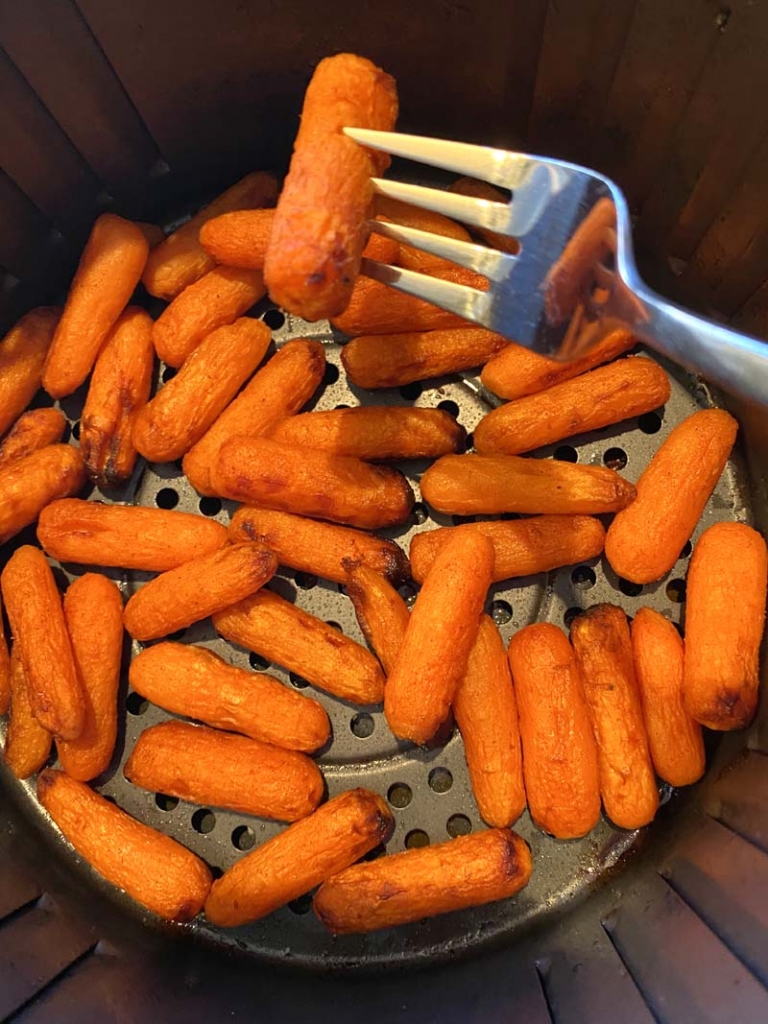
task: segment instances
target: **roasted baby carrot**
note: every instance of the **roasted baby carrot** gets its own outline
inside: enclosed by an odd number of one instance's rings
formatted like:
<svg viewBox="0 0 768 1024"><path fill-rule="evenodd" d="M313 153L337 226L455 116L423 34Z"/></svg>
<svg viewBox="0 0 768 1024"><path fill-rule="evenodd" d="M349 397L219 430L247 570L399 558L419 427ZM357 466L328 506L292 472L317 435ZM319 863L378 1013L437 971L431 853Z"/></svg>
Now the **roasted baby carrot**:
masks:
<svg viewBox="0 0 768 1024"><path fill-rule="evenodd" d="M412 537L410 547L411 570L414 581L423 582L435 558L454 530L481 533L490 539L495 550L493 581L530 575L592 559L600 554L604 546L605 531L599 519L588 516L550 516L545 515L511 521L482 522L422 532Z"/></svg>
<svg viewBox="0 0 768 1024"><path fill-rule="evenodd" d="M171 721L150 727L142 732L124 768L125 777L136 786L199 804L219 807L257 816L285 821L295 821L310 814L322 798L324 786L323 777L314 762L304 754L266 744L251 738L178 721Z"/></svg>
<svg viewBox="0 0 768 1024"><path fill-rule="evenodd" d="M277 198L278 184L273 176L262 172L255 172L246 176L215 199L153 249L147 261L142 280L149 294L170 301L186 288L215 267L216 259L205 251L199 236L204 225L211 220L232 211L249 209L272 205Z"/></svg>
<svg viewBox="0 0 768 1024"><path fill-rule="evenodd" d="M290 167L277 207L265 263L265 278L272 300L309 322L337 315L346 308L359 270L361 255L368 236L367 219L372 211L373 187L370 179L383 173L390 161L388 155L363 148L343 133L344 126L391 131L399 113L395 81L369 61L356 55L342 53L320 61L305 92L299 131L296 138Z"/></svg>
<svg viewBox="0 0 768 1024"><path fill-rule="evenodd" d="M392 927L435 915L481 905L513 896L527 884L532 870L531 853L526 841L509 829L492 829L477 834L351 866L328 879L320 888L313 902L315 912L322 923L331 931L338 934L363 932Z"/></svg>
<svg viewBox="0 0 768 1024"><path fill-rule="evenodd" d="M0 591L0 714L5 714L9 707L11 696L11 665L7 640L6 638L2 602L2 594Z"/></svg>
<svg viewBox="0 0 768 1024"><path fill-rule="evenodd" d="M29 697L25 673L17 644L12 653L10 663L11 699L4 751L4 759L13 774L20 779L26 779L38 772L45 764L50 754L52 743L52 736L34 717Z"/></svg>
<svg viewBox="0 0 768 1024"><path fill-rule="evenodd" d="M327 714L318 702L301 694L263 673L254 673L229 665L214 653L201 647L176 643L160 643L146 648L130 663L129 680L133 689L151 702L175 714L201 721L215 728L242 733L265 743L310 753L322 747L330 736L330 726Z"/></svg>
<svg viewBox="0 0 768 1024"><path fill-rule="evenodd" d="M80 451L68 445L54 444L38 450L0 470L0 544L4 543L26 526L34 522L49 503L76 493L82 488L86 480L85 466Z"/></svg>
<svg viewBox="0 0 768 1024"><path fill-rule="evenodd" d="M474 198L488 201L505 203L509 201L505 194L487 182L469 177L461 177L450 186L449 191ZM475 226L473 230L485 240L492 247L511 254L517 254L520 249L520 243L515 238L495 232L491 230Z"/></svg>
<svg viewBox="0 0 768 1024"><path fill-rule="evenodd" d="M263 296L265 291L261 272L228 267L216 267L182 292L163 312L154 325L152 337L157 354L166 364L179 368L205 338L217 329L235 322Z"/></svg>
<svg viewBox="0 0 768 1024"><path fill-rule="evenodd" d="M754 714L757 704L759 680L759 651L765 617L768 558L765 541L757 531L742 523L722 522L707 528L695 546L688 573L685 624L686 630L683 692L686 709L695 720L711 729L730 730L747 727Z"/></svg>
<svg viewBox="0 0 768 1024"><path fill-rule="evenodd" d="M615 825L628 829L636 829L649 823L655 815L659 801L635 671L630 633L625 612L616 606L604 604L594 606L574 619L571 629L572 642L580 670L597 744L601 794L605 812Z"/></svg>
<svg viewBox="0 0 768 1024"><path fill-rule="evenodd" d="M384 677L377 661L368 651L329 625L269 591L264 590L214 615L213 622L217 631L228 640L238 644L299 675L314 685L344 700L359 704L376 704L382 700L384 692Z"/></svg>
<svg viewBox="0 0 768 1024"><path fill-rule="evenodd" d="M436 558L413 607L407 630L394 666L389 675L385 695L385 714L390 727L397 737L423 744L431 739L447 716L456 688L465 672L469 653L476 637L484 601L493 573L493 546L487 538L477 533L454 534Z"/></svg>
<svg viewBox="0 0 768 1024"><path fill-rule="evenodd" d="M216 551L227 543L226 528L215 521L187 513L137 506L110 505L73 499L63 499L47 505L40 517L37 533L38 539L47 553L60 561L161 572L174 568L202 555Z"/></svg>
<svg viewBox="0 0 768 1024"><path fill-rule="evenodd" d="M628 357L552 387L547 390L504 405L485 416L473 433L477 452L519 454L588 431L601 428L650 411L663 405L669 398L671 391L669 379L660 366L645 357Z"/></svg>
<svg viewBox="0 0 768 1024"><path fill-rule="evenodd" d="M264 438L233 437L222 445L212 473L212 483L216 494L242 502L256 504L261 507L324 519L365 529L377 529L405 522L414 503L414 495L405 477L396 469L371 465L355 458L286 445Z"/></svg>
<svg viewBox="0 0 768 1024"><path fill-rule="evenodd" d="M0 342L0 437L4 434L25 410L41 385L44 364L61 312L58 308L40 307L32 310L22 317Z"/></svg>
<svg viewBox="0 0 768 1024"><path fill-rule="evenodd" d="M116 486L126 481L133 471L138 454L133 442L133 428L149 398L154 366L154 348L152 342L152 319L139 307L129 307L119 318L101 349L95 364L81 418L80 431L80 447L90 476L102 487Z"/></svg>
<svg viewBox="0 0 768 1024"><path fill-rule="evenodd" d="M86 714L84 693L77 672L60 598L51 569L43 553L37 548L27 545L17 549L8 561L0 576L0 583L15 645L18 646L28 685L28 694L33 713L42 726L59 739L74 740L83 732Z"/></svg>
<svg viewBox="0 0 768 1024"><path fill-rule="evenodd" d="M518 707L525 785L530 815L538 827L560 839L575 838L586 834L596 825L600 815L600 784L597 749L581 678L573 651L566 636L554 625L537 622L519 631L510 640L508 655Z"/></svg>
<svg viewBox="0 0 768 1024"><path fill-rule="evenodd" d="M404 333L368 334L353 339L342 350L342 362L351 382L367 389L401 386L412 382L459 372L478 366L505 349L510 342L497 333L475 327L464 325L451 328Z"/></svg>
<svg viewBox="0 0 768 1024"><path fill-rule="evenodd" d="M366 565L348 561L350 570L346 582L346 591L352 602L358 622L367 642L378 657L386 674L390 673L394 665L407 628L410 616L406 603L385 577Z"/></svg>
<svg viewBox="0 0 768 1024"><path fill-rule="evenodd" d="M47 769L39 776L37 789L38 799L68 841L96 872L162 918L178 922L191 921L202 908L211 886L211 874L204 862L171 838L134 819L83 783L72 779L63 772Z"/></svg>
<svg viewBox="0 0 768 1024"><path fill-rule="evenodd" d="M453 701L453 710L462 738L474 796L483 820L492 827L510 826L524 810L526 803L517 703L504 643L497 627L489 616L482 614L476 638L470 651L465 672L456 689Z"/></svg>
<svg viewBox="0 0 768 1024"><path fill-rule="evenodd" d="M416 408L404 406L360 406L354 408L305 413L282 420L271 434L272 439L286 444L375 461L433 458L446 454L464 451L467 433L448 412L438 409Z"/></svg>
<svg viewBox="0 0 768 1024"><path fill-rule="evenodd" d="M56 408L42 408L25 412L16 422L0 445L0 471L10 464L46 446L60 441L67 424L66 417Z"/></svg>
<svg viewBox="0 0 768 1024"><path fill-rule="evenodd" d="M309 891L323 881L342 870L390 837L394 826L392 815L383 799L376 794L361 788L344 792L316 810L312 815L294 824L241 859L214 883L205 906L206 917L213 924L230 927L259 919Z"/></svg>
<svg viewBox="0 0 768 1024"><path fill-rule="evenodd" d="M125 628L134 639L145 641L169 635L238 602L256 591L274 575L278 565L277 556L260 543L243 543L228 546L192 560L149 581L133 594L126 606L124 616Z"/></svg>
<svg viewBox="0 0 768 1024"><path fill-rule="evenodd" d="M673 786L690 785L701 777L705 768L705 754L701 727L688 714L683 703L683 678L684 648L683 641L673 624L659 613L649 608L641 608L636 613L631 625L631 637L635 668L652 761L657 775Z"/></svg>
<svg viewBox="0 0 768 1024"><path fill-rule="evenodd" d="M410 576L407 556L399 546L391 541L360 531L271 510L242 506L234 514L229 529L229 538L232 543L251 540L260 542L275 552L280 564L339 583L346 583L347 565L360 564L369 567L396 585L405 582Z"/></svg>
<svg viewBox="0 0 768 1024"><path fill-rule="evenodd" d="M71 393L86 379L107 336L130 299L145 267L149 248L145 237L136 225L113 214L102 214L95 222L71 285L64 309L46 359L42 380L45 390L54 398L61 398Z"/></svg>
<svg viewBox="0 0 768 1024"><path fill-rule="evenodd" d="M657 450L637 482L637 497L630 507L620 512L614 519L607 532L605 550L608 561L618 576L643 584L658 580L671 570L699 520L706 504L724 469L736 438L738 423L730 414L720 409L706 409L693 414L676 427Z"/></svg>
<svg viewBox="0 0 768 1024"><path fill-rule="evenodd" d="M152 463L178 460L206 433L262 360L270 341L270 329L260 320L244 317L232 324L221 327L206 336L188 357L181 369L138 414L133 431L133 444Z"/></svg>
<svg viewBox="0 0 768 1024"><path fill-rule="evenodd" d="M266 435L284 418L295 414L311 397L322 381L326 363L323 346L315 340L298 339L287 343L263 366L202 437L186 454L183 461L183 469L193 486L202 494L212 495L211 469L223 443L231 437L240 436L258 437Z"/></svg>
<svg viewBox="0 0 768 1024"><path fill-rule="evenodd" d="M267 249L275 213L273 209L234 210L206 221L200 228L199 239L200 246L216 263L246 269L263 269Z"/></svg>
<svg viewBox="0 0 768 1024"><path fill-rule="evenodd" d="M572 360L557 360L545 357L521 345L511 343L486 363L481 373L481 381L486 388L506 401L516 399L540 392L585 373L624 354L636 344L636 339L627 330L619 329L612 332L582 355Z"/></svg>
<svg viewBox="0 0 768 1024"><path fill-rule="evenodd" d="M422 476L421 485L422 497L438 511L449 514L496 514L505 512L563 514L595 514L621 510L635 498L635 487L614 471L601 466L578 465L562 461L524 458L491 454L472 455L446 455L437 460Z"/></svg>
<svg viewBox="0 0 768 1024"><path fill-rule="evenodd" d="M57 748L60 762L67 774L81 781L90 781L107 770L113 755L117 734L117 705L123 642L123 605L122 596L116 584L100 574L86 573L71 584L64 597L63 608L79 678L82 683L85 701L85 724L81 735L74 741L58 741Z"/></svg>

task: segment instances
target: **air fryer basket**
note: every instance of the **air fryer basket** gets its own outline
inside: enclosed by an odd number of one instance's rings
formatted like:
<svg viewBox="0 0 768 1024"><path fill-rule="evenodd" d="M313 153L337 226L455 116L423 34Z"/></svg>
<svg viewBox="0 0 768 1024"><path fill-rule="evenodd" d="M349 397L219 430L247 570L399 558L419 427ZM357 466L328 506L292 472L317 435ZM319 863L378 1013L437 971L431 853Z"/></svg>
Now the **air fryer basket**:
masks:
<svg viewBox="0 0 768 1024"><path fill-rule="evenodd" d="M758 231L768 215L762 180L761 115L737 104L759 80L768 16L747 3L728 10L697 2L548 5L541 0L521 0L506 12L489 2L368 5L362 10L288 2L279 8L258 2L104 4L93 0L30 0L22 11L0 2L0 67L5 102L0 117L0 261L6 272L0 315L9 321L27 306L57 297L96 210L109 208L142 218L172 219L252 167L284 167L303 87L315 61L343 48L370 55L399 78L403 129L522 147L592 163L623 183L635 208L649 275L691 303L689 288L701 287L705 303L759 333L764 315L768 250ZM604 825L580 843L554 843L522 820L518 827L534 847L535 878L517 900L363 938L327 936L302 901L249 928L218 934L204 924L185 929L159 926L116 897L52 835L24 788L3 775L0 783L0 1017L44 1021L227 1019L388 1019L568 1021L746 1021L768 1019L768 904L766 731L763 717L749 732L713 745L707 779L692 791L669 796L652 827L636 835ZM322 759L331 794L362 779L393 803L398 826L390 850L480 827L457 735L430 753L388 744L382 718L328 699L335 740ZM686 551L669 580L641 592L612 577L601 561L493 590L488 607L506 635L536 617L560 623L572 610L606 599L632 610L647 603L681 620ZM273 826L230 813L201 811L128 786L118 767L101 788L129 811L171 833L222 870ZM600 431L573 444L581 462L621 461L630 480L670 427L710 397L705 385L678 373L670 403L630 431ZM767 417L757 409L738 409L747 468L730 466L703 520L753 517L766 530ZM475 380L450 379L373 399L450 408L471 431L487 400ZM227 509L199 500L176 467L163 467L134 481L136 501L200 511L226 521ZM352 404L360 398L338 373L338 345L328 332L263 307L277 343L311 333L324 339L330 365L319 407ZM358 638L349 603L337 588L284 572L274 586ZM126 752L142 727L167 716L127 693ZM214 635L203 626L188 630L185 639L217 646ZM398 537L429 527L419 509ZM63 402L74 428L83 396ZM259 661L230 649L233 661L260 669Z"/></svg>

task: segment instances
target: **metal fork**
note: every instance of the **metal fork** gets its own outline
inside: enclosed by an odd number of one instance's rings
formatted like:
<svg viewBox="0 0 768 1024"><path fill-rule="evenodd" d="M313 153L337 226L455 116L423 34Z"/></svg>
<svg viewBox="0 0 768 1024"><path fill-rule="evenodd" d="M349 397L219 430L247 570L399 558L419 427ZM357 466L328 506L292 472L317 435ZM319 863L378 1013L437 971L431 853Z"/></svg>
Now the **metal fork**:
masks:
<svg viewBox="0 0 768 1024"><path fill-rule="evenodd" d="M656 294L641 279L634 260L629 212L623 192L611 180L577 165L482 146L373 130L345 128L345 133L364 146L485 181L512 191L511 203L495 202L390 180L372 179L377 193L449 216L464 224L516 238L521 246L515 255L375 219L371 229L477 272L491 281L487 292L364 258L362 273L498 332L542 354L567 359L582 353L611 330L624 326L652 348L735 395L768 405L768 344L691 313Z"/></svg>

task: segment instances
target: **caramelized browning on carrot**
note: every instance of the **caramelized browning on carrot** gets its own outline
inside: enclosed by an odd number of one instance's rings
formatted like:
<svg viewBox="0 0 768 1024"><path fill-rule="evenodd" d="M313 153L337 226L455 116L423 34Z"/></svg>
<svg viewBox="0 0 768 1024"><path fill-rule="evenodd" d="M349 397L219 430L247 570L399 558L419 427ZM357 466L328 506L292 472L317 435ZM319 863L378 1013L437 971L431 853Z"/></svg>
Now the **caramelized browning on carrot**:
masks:
<svg viewBox="0 0 768 1024"><path fill-rule="evenodd" d="M342 133L344 127L370 128L388 131L394 127L398 110L395 81L367 59L350 54L339 54L320 61L307 88L289 173L279 200L265 263L265 278L273 301L310 322L339 314L346 308L359 270L361 255L368 236L367 219L371 213L373 193L371 178L381 174L389 164L389 156L363 148Z"/></svg>
<svg viewBox="0 0 768 1024"><path fill-rule="evenodd" d="M377 655L387 675L392 671L407 628L410 616L407 605L400 595L386 579L372 568L347 560L350 570L346 582L346 591L352 602L358 622L368 644Z"/></svg>
<svg viewBox="0 0 768 1024"><path fill-rule="evenodd" d="M52 743L52 736L37 720L32 713L25 673L17 645L13 651L10 664L11 703L4 750L4 759L13 774L20 779L25 779L35 774L44 766L50 754Z"/></svg>
<svg viewBox="0 0 768 1024"><path fill-rule="evenodd" d="M86 470L80 451L65 444L52 444L40 449L12 463L0 471L0 544L4 543L38 518L41 512L53 501L78 493L86 481Z"/></svg>
<svg viewBox="0 0 768 1024"><path fill-rule="evenodd" d="M0 342L0 436L4 435L16 420L25 410L41 385L45 359L62 311L55 308L39 307L24 315Z"/></svg>
<svg viewBox="0 0 768 1024"><path fill-rule="evenodd" d="M68 421L61 412L54 408L41 408L24 413L16 422L0 446L0 471L12 463L46 446L60 441Z"/></svg>

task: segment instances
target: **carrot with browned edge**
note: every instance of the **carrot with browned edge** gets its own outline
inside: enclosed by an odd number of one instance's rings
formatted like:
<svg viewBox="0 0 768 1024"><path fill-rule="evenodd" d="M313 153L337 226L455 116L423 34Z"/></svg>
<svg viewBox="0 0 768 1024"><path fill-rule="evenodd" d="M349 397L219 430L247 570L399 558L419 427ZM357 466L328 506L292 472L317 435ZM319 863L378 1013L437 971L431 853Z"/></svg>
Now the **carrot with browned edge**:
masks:
<svg viewBox="0 0 768 1024"><path fill-rule="evenodd" d="M212 483L217 495L279 511L290 512L366 529L384 528L405 522L414 504L413 492L405 476L394 468L372 465L356 458L282 444L267 438L232 437L222 445L212 473Z"/></svg>
<svg viewBox="0 0 768 1024"><path fill-rule="evenodd" d="M331 731L328 716L321 704L263 673L254 673L228 664L213 652L198 646L167 642L145 648L130 664L129 679L132 688L143 697L174 714L201 721L215 728L242 733L265 743L310 753L319 749L327 742Z"/></svg>
<svg viewBox="0 0 768 1024"><path fill-rule="evenodd" d="M647 358L635 356L596 369L543 391L504 405L485 416L473 433L477 452L516 455L584 432L601 428L646 413L663 405L669 399L671 391L669 379L661 367Z"/></svg>
<svg viewBox="0 0 768 1024"><path fill-rule="evenodd" d="M683 686L684 643L674 624L652 608L639 608L631 624L631 638L636 673L651 756L656 774L672 786L690 785L701 777L705 768L705 754L701 727L693 720L684 707Z"/></svg>
<svg viewBox="0 0 768 1024"><path fill-rule="evenodd" d="M47 446L60 441L67 425L66 417L56 408L42 408L25 412L16 422L0 445L0 471L10 464Z"/></svg>
<svg viewBox="0 0 768 1024"><path fill-rule="evenodd" d="M258 541L275 552L280 564L339 583L346 583L347 565L364 565L374 570L396 585L405 582L410 576L407 556L395 542L361 531L272 510L241 506L232 517L229 529L230 542Z"/></svg>
<svg viewBox="0 0 768 1024"><path fill-rule="evenodd" d="M25 314L11 329L0 342L0 437L4 434L25 410L41 385L44 364L61 312L60 308L38 307Z"/></svg>
<svg viewBox="0 0 768 1024"><path fill-rule="evenodd" d="M107 336L130 299L145 267L149 248L143 233L136 225L113 214L106 213L96 219L70 288L67 300L46 359L42 380L45 390L54 398L61 398L71 393L86 379Z"/></svg>
<svg viewBox="0 0 768 1024"><path fill-rule="evenodd" d="M705 409L695 413L676 426L655 453L638 480L636 500L614 518L607 532L605 550L608 561L618 576L643 584L658 580L671 570L699 520L706 504L724 469L736 438L738 423L729 413L720 409Z"/></svg>
<svg viewBox="0 0 768 1024"><path fill-rule="evenodd" d="M376 659L364 648L321 620L267 590L263 590L213 616L214 627L226 639L238 644L297 674L316 686L342 699L359 704L377 704L384 698L384 676Z"/></svg>
<svg viewBox="0 0 768 1024"><path fill-rule="evenodd" d="M375 847L389 840L395 822L384 800L372 792L359 788L344 792L319 808L310 816L294 824L238 861L213 884L204 912L212 924L231 927L259 919L300 896L353 863Z"/></svg>
<svg viewBox="0 0 768 1024"><path fill-rule="evenodd" d="M346 591L352 602L359 625L367 642L378 657L387 675L392 671L409 622L410 615L405 601L384 576L367 566L348 560L349 572L346 582Z"/></svg>
<svg viewBox="0 0 768 1024"><path fill-rule="evenodd" d="M465 672L456 689L453 701L453 710L462 738L474 796L482 818L490 827L510 826L524 810L526 803L517 703L505 647L497 626L485 613L481 618L476 639L470 651Z"/></svg>
<svg viewBox="0 0 768 1024"><path fill-rule="evenodd" d="M575 618L571 627L571 638L581 673L593 728L597 740L601 795L606 814L616 826L635 830L649 823L655 815L659 801L635 671L631 640L626 614L620 607L600 603Z"/></svg>
<svg viewBox="0 0 768 1024"><path fill-rule="evenodd" d="M80 422L80 448L90 475L101 487L117 486L129 479L139 455L133 443L133 429L149 398L154 366L154 348L152 342L152 321L148 314L137 307L128 307L116 322L96 360Z"/></svg>
<svg viewBox="0 0 768 1024"><path fill-rule="evenodd" d="M257 437L267 435L281 420L294 414L309 400L322 381L326 364L325 353L322 344L312 340L298 339L287 343L260 369L242 391L220 415L204 435L183 457L183 470L193 486L202 494L210 495L214 493L211 478L211 471L223 443L232 437L241 436Z"/></svg>
<svg viewBox="0 0 768 1024"><path fill-rule="evenodd" d="M390 727L397 737L423 744L431 739L447 716L457 687L465 672L469 653L477 635L482 609L493 572L493 546L487 538L477 533L455 534L436 557L413 607L407 630L394 666L388 678L385 694L385 714Z"/></svg>
<svg viewBox="0 0 768 1024"><path fill-rule="evenodd" d="M151 462L164 462L178 460L206 433L258 366L265 354L270 341L270 330L262 321L244 317L209 333L188 357L180 370L139 413L133 428L133 444Z"/></svg>
<svg viewBox="0 0 768 1024"><path fill-rule="evenodd" d="M388 155L361 147L342 132L345 126L391 131L397 118L398 104L395 80L367 59L345 52L320 61L306 90L299 128L290 167L277 207L265 263L265 277L272 301L306 320L313 321L337 315L346 308L359 270L362 252L368 236L367 218L372 214L373 187L371 179L381 174L391 162Z"/></svg>
<svg viewBox="0 0 768 1024"><path fill-rule="evenodd" d="M635 487L614 471L602 466L580 465L563 461L523 458L506 455L488 454L452 455L441 456L423 475L421 482L422 497L439 512L464 515L505 513L592 514L612 512L625 508L635 498Z"/></svg>
<svg viewBox="0 0 768 1024"><path fill-rule="evenodd" d="M768 558L765 540L757 531L742 523L722 522L709 527L702 535L695 546L688 573L685 625L686 630L683 692L686 709L692 717L706 727L717 730L741 729L748 725L756 710L759 684L759 652L765 618Z"/></svg>
<svg viewBox="0 0 768 1024"><path fill-rule="evenodd" d="M84 693L76 668L71 643L66 626L61 599L50 567L43 553L37 548L26 545L17 549L8 561L0 576L0 583L15 645L18 646L28 685L28 694L33 713L42 726L59 739L76 740L84 729L86 714Z"/></svg>
<svg viewBox="0 0 768 1024"><path fill-rule="evenodd" d="M117 736L118 697L123 641L123 600L117 585L105 577L94 573L86 573L71 584L64 596L63 608L76 666L83 688L85 703L85 724L81 735L73 741L58 741L57 748L61 765L70 776L81 781L90 781L107 770L113 755Z"/></svg>
<svg viewBox="0 0 768 1024"><path fill-rule="evenodd" d="M86 468L79 450L71 446L63 444L53 444L37 450L0 470L0 544L4 543L25 527L34 522L50 503L57 499L63 499L80 491L86 481Z"/></svg>
<svg viewBox="0 0 768 1024"><path fill-rule="evenodd" d="M525 840L509 829L492 829L473 835L460 837L454 840L377 859L373 862L356 864L336 874L322 884L313 902L316 915L331 932L338 934L365 932L392 927L435 915L482 905L513 896L527 884L532 870L531 852Z"/></svg>
<svg viewBox="0 0 768 1024"><path fill-rule="evenodd" d="M38 539L47 553L60 561L160 572L166 571L205 554L218 550L228 542L226 528L214 520L182 512L140 506L110 505L76 499L62 499L49 504L40 515L37 532Z"/></svg>
<svg viewBox="0 0 768 1024"><path fill-rule="evenodd" d="M350 341L342 350L342 363L350 380L359 386L368 389L403 386L412 382L459 372L481 365L508 346L510 342L499 334L462 323L458 326L441 329L382 334L365 334Z"/></svg>
<svg viewBox="0 0 768 1024"><path fill-rule="evenodd" d="M567 637L556 627L547 623L535 623L516 633L510 641L508 655L517 700L526 792L531 817L538 827L557 838L568 839L583 836L597 824L600 814L600 785L597 748L577 662Z"/></svg>
<svg viewBox="0 0 768 1024"><path fill-rule="evenodd" d="M26 779L38 772L45 764L51 754L52 736L35 718L32 711L24 668L17 645L12 652L10 663L11 678L11 701L3 757L12 773L19 779Z"/></svg>
<svg viewBox="0 0 768 1024"><path fill-rule="evenodd" d="M482 533L491 540L494 548L493 582L549 571L560 566L575 564L592 559L600 554L604 546L605 531L599 519L581 515L543 515L512 521L482 522L421 532L412 537L410 545L411 572L414 580L423 582L437 554L447 542L453 531Z"/></svg>
<svg viewBox="0 0 768 1024"><path fill-rule="evenodd" d="M251 542L231 545L185 563L158 576L146 583L131 596L125 608L124 617L125 628L134 639L145 641L169 635L236 603L258 590L274 575L278 565L277 556L261 544Z"/></svg>
<svg viewBox="0 0 768 1024"><path fill-rule="evenodd" d="M3 611L2 593L0 591L0 714L5 714L9 707L11 696L11 666L8 645L5 630Z"/></svg>
<svg viewBox="0 0 768 1024"><path fill-rule="evenodd" d="M38 799L68 841L96 872L162 918L182 923L192 920L202 908L211 887L211 874L204 862L171 838L134 819L86 785L71 778L63 772L47 769L39 776L37 788Z"/></svg>
<svg viewBox="0 0 768 1024"><path fill-rule="evenodd" d="M147 291L152 295L169 301L216 266L217 259L205 250L200 236L205 225L213 219L229 212L273 205L278 195L278 183L272 175L261 172L253 172L222 193L164 240L149 255L142 279Z"/></svg>
<svg viewBox="0 0 768 1024"><path fill-rule="evenodd" d="M142 731L124 768L125 777L135 785L153 792L161 792L190 802L283 821L295 821L311 813L321 800L324 787L323 777L314 762L304 754L266 744L251 738L179 721L168 721Z"/></svg>

